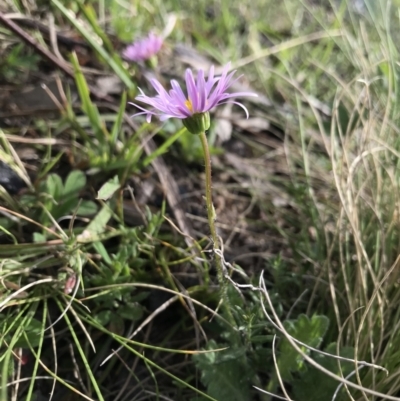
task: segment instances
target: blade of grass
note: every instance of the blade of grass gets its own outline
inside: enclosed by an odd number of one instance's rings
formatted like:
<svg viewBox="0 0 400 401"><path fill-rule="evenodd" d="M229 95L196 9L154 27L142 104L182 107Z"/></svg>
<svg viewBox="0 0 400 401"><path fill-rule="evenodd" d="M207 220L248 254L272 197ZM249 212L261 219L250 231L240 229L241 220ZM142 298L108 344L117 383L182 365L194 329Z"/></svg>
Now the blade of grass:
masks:
<svg viewBox="0 0 400 401"><path fill-rule="evenodd" d="M185 132L186 128L184 127L180 129L180 130L170 137L161 145L153 152L144 159L143 163L143 167L145 167L152 163L154 159L168 151L169 147Z"/></svg>
<svg viewBox="0 0 400 401"><path fill-rule="evenodd" d="M110 53L114 52L113 46L106 33L103 31L98 23L98 18L93 7L89 4L85 4L81 1L78 2L79 8L90 24L95 33L100 37L103 43L106 50ZM117 62L119 60L114 60Z"/></svg>
<svg viewBox="0 0 400 401"><path fill-rule="evenodd" d="M95 40L93 33L88 31L77 19L72 13L63 6L59 0L51 0L52 3L68 20L79 32L87 41L92 47L107 63L110 67L117 75L121 80L131 91L135 91L136 87L123 67L107 53L105 49Z"/></svg>
<svg viewBox="0 0 400 401"><path fill-rule="evenodd" d="M1 393L0 393L2 401L7 401L8 399L7 383L10 376L10 369L13 369L11 358L15 345L23 333L24 332L25 322L33 317L27 313L22 319L18 321L19 323L16 328L16 330L11 339L3 356L0 360L2 360L1 379ZM18 316L23 316L25 309L18 314ZM11 327L18 320L14 319L13 320Z"/></svg>
<svg viewBox="0 0 400 401"><path fill-rule="evenodd" d="M78 90L79 94L82 104L82 108L89 118L93 129L98 140L100 144L104 144L104 140L108 133L104 126L102 122L96 105L91 101L90 96L90 92L85 78L80 67L78 59L74 51L71 55L71 61L73 65L74 69L75 80Z"/></svg>
<svg viewBox="0 0 400 401"><path fill-rule="evenodd" d="M74 327L69 319L68 314L64 314L64 319L66 323L73 338L75 344L81 357L81 359L85 367L85 371L88 375L93 386L97 396L100 401L105 401L97 382L84 351L78 338L75 332ZM60 310L64 310L59 300L57 300L58 305L60 308Z"/></svg>
<svg viewBox="0 0 400 401"><path fill-rule="evenodd" d="M124 116L124 112L126 107L126 103L127 97L126 92L123 92L121 99L120 107L118 111L117 117L113 126L111 133L110 142L113 144L115 144L118 138L119 133L120 133Z"/></svg>
<svg viewBox="0 0 400 401"><path fill-rule="evenodd" d="M39 335L40 335L38 348L32 373L29 387L28 392L26 397L26 401L30 401L32 397L32 394L34 389L35 379L37 375L38 368L43 344L44 336L44 331L47 314L47 300L45 299L43 300L42 321L42 330L41 330ZM25 338L29 345L29 339L28 337L25 333Z"/></svg>

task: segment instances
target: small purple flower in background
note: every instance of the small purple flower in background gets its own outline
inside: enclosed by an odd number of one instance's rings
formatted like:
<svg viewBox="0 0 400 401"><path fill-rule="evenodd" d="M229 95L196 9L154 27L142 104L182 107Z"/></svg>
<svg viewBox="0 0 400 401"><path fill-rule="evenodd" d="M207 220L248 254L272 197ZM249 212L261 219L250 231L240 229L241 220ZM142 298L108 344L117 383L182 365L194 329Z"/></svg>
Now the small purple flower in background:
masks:
<svg viewBox="0 0 400 401"><path fill-rule="evenodd" d="M248 118L248 112L245 106L240 103L233 100L233 98L247 96L257 96L257 94L249 92L245 92L227 93L228 88L234 84L240 77L233 80L232 79L236 71L233 71L228 74L230 67L230 62L224 67L220 77L214 77L214 66L211 66L207 79L205 79L204 71L199 69L196 81L191 70L187 68L185 76L187 95L185 94L176 80L171 80L171 85L172 89L168 92L164 89L158 80L154 79L150 81L152 85L158 94L154 97L150 97L146 95L140 90L141 94L135 98L141 102L147 104L153 108L148 110L133 103L130 103L143 110L133 116L144 115L149 123L153 115L158 117L162 121L172 118L182 119L185 126L190 130L187 124L192 118L200 118L205 116L209 119L208 111L221 104L232 103L239 105L244 109Z"/></svg>
<svg viewBox="0 0 400 401"><path fill-rule="evenodd" d="M145 61L149 59L158 53L163 43L163 39L155 34L151 32L147 37L139 39L132 44L126 47L122 54L126 60L136 62L141 61Z"/></svg>

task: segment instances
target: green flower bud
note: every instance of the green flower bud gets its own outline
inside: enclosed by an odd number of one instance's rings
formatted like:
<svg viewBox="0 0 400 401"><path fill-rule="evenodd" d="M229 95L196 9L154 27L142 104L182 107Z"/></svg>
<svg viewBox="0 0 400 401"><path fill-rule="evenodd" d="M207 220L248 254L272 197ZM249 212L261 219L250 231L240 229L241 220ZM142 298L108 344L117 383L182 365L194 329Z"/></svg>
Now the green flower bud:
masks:
<svg viewBox="0 0 400 401"><path fill-rule="evenodd" d="M208 130L210 126L210 117L209 112L205 112L203 113L198 113L194 114L190 117L188 117L182 120L183 124L190 133L197 135Z"/></svg>

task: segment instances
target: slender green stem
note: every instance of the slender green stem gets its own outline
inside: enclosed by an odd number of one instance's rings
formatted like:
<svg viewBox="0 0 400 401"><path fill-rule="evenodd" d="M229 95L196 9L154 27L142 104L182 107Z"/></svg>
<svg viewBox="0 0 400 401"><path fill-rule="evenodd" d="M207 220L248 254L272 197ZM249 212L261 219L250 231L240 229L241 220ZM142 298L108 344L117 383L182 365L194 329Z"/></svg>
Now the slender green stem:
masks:
<svg viewBox="0 0 400 401"><path fill-rule="evenodd" d="M219 249L219 238L216 229L215 223L216 219L216 215L212 199L212 185L211 160L207 138L205 132L201 132L200 135L202 145L205 164L205 182L206 204L210 231L214 249ZM218 280L221 290L221 295L224 307L227 314L227 318L232 325L235 326L235 321L231 310L227 292L227 288L223 272L224 270L223 261L220 255L215 253Z"/></svg>

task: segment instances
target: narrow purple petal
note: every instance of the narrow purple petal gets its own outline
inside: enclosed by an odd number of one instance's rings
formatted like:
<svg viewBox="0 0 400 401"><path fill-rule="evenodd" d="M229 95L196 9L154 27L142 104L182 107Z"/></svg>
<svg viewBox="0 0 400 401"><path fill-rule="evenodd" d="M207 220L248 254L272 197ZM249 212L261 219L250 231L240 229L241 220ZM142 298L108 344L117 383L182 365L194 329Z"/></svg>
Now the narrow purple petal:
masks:
<svg viewBox="0 0 400 401"><path fill-rule="evenodd" d="M150 82L159 95L163 98L168 97L168 94L159 81L153 78L153 79L150 80Z"/></svg>
<svg viewBox="0 0 400 401"><path fill-rule="evenodd" d="M131 116L132 118L137 116L140 115L146 115L146 119L148 123L149 121L150 123L152 115L156 115L156 113L152 111L147 110L139 106L134 103L129 102L129 104L131 104L143 111L136 113Z"/></svg>
<svg viewBox="0 0 400 401"><path fill-rule="evenodd" d="M186 105L185 107L177 107L177 117L180 118L186 118L191 116L193 114L187 109Z"/></svg>
<svg viewBox="0 0 400 401"><path fill-rule="evenodd" d="M220 97L223 93L224 87L225 89L226 77L230 67L230 63L228 63L224 68L221 76L218 81L217 85L214 89L212 93L209 97L209 104L214 104L213 108L218 102Z"/></svg>
<svg viewBox="0 0 400 401"><path fill-rule="evenodd" d="M141 115L146 115L146 118L149 114L151 117L152 113L147 112L149 111L144 111L142 112L136 113L132 115L131 114L131 118Z"/></svg>
<svg viewBox="0 0 400 401"><path fill-rule="evenodd" d="M232 78L236 71L237 70L235 70L230 73L230 74L225 77L223 84L221 88L221 92L225 92L232 84L231 82Z"/></svg>
<svg viewBox="0 0 400 401"><path fill-rule="evenodd" d="M185 105L186 100L187 100L185 95L182 90L179 84L176 80L172 80L171 83L171 85L175 94L177 99L179 99L179 103L182 105Z"/></svg>
<svg viewBox="0 0 400 401"><path fill-rule="evenodd" d="M206 87L205 89L206 83L204 77L204 71L200 69L198 72L197 83L197 88L198 104L198 108L195 112L203 112L206 104L207 98Z"/></svg>
<svg viewBox="0 0 400 401"><path fill-rule="evenodd" d="M188 95L188 99L189 99L192 105L192 111L196 111L198 107L197 96L197 92L195 83L193 75L191 70L187 68L186 72L185 77Z"/></svg>
<svg viewBox="0 0 400 401"><path fill-rule="evenodd" d="M148 113L155 114L155 113L144 108L132 102L127 103L131 105L132 105L143 111L145 113ZM139 113L142 114L143 114L143 113Z"/></svg>
<svg viewBox="0 0 400 401"><path fill-rule="evenodd" d="M208 97L209 94L216 81L214 78L214 68L213 64L210 68L208 76L208 79L205 86L206 90L206 96Z"/></svg>

